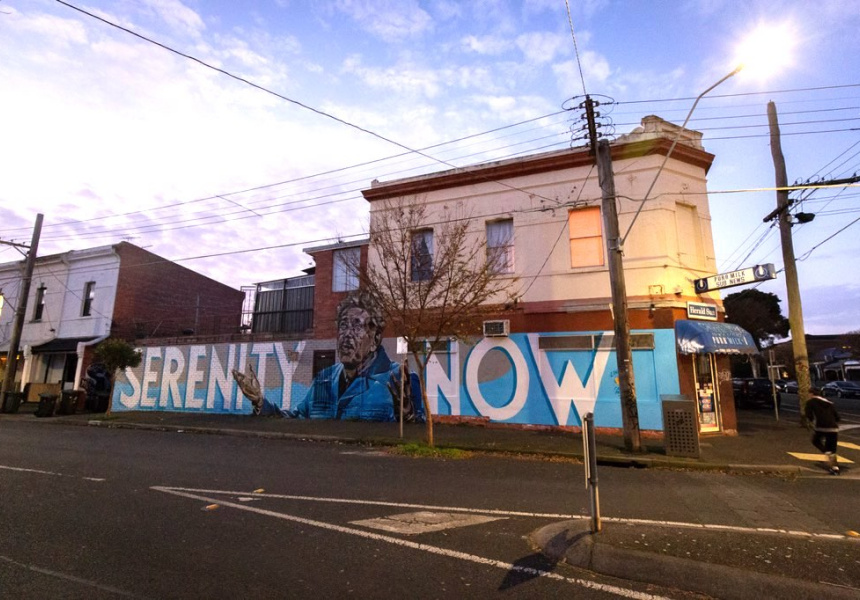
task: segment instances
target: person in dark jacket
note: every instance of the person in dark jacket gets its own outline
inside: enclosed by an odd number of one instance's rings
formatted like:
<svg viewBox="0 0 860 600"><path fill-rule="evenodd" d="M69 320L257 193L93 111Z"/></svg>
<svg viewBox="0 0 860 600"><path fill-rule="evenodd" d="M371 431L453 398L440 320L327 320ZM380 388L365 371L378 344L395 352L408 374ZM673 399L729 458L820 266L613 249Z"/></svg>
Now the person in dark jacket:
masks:
<svg viewBox="0 0 860 600"><path fill-rule="evenodd" d="M827 456L830 474L839 475L839 468L837 462L837 448L840 417L832 401L820 395L819 389L811 389L813 394L806 403L805 415L810 426L813 430L812 444Z"/></svg>

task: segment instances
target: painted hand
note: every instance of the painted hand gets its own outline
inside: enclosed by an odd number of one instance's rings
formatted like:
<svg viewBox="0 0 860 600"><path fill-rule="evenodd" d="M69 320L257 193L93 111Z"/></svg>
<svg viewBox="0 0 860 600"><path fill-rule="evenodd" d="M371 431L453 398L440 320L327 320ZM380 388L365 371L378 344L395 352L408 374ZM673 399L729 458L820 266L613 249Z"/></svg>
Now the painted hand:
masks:
<svg viewBox="0 0 860 600"><path fill-rule="evenodd" d="M263 406L264 398L259 381L250 363L246 363L245 374L233 368L231 372L240 389L246 397L250 400L253 406L254 413L258 415Z"/></svg>

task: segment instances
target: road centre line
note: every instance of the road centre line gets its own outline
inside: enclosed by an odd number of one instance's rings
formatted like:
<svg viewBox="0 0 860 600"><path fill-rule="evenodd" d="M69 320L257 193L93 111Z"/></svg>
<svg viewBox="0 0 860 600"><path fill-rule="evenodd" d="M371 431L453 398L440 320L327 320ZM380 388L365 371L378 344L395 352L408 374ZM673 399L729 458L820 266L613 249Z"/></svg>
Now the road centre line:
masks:
<svg viewBox="0 0 860 600"><path fill-rule="evenodd" d="M517 572L536 577L540 577L576 585L636 600L668 600L664 597L582 579L565 577L549 571L517 565L510 563L385 535L277 512L191 493L183 488L175 488L159 486L152 486L153 490L199 501L213 503L245 511L341 533L378 541L472 563L500 568L508 572Z"/></svg>
<svg viewBox="0 0 860 600"><path fill-rule="evenodd" d="M457 512L514 517L566 520L582 520L591 519L590 515L580 515L556 513L541 513L492 509L477 509L473 508L379 501L262 493L254 493L231 491L158 486L151 489L202 494L232 495L245 497L278 499L327 503L351 504L368 506L381 506L402 509L415 509L448 512ZM857 543L860 539L840 534L817 533L773 528L755 528L727 525L711 524L601 516L602 521L623 524L633 524L669 527L678 527L711 531L724 531L744 533L778 534L796 537L850 541Z"/></svg>
<svg viewBox="0 0 860 600"><path fill-rule="evenodd" d="M5 465L0 465L0 469L5 470L46 475L62 477L67 477L78 478L89 481L102 482L107 480L103 478L84 477L42 470L7 466Z"/></svg>

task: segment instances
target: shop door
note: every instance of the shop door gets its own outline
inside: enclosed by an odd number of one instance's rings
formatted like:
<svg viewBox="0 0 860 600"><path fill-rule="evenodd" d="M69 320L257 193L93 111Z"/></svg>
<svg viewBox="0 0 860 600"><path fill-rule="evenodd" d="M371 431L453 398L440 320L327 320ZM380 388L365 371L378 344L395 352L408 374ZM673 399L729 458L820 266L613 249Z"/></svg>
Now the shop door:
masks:
<svg viewBox="0 0 860 600"><path fill-rule="evenodd" d="M718 388L715 375L716 371L715 359L713 354L694 354L693 358L695 382L696 388L696 400L700 432L715 432L721 429L721 417L719 413Z"/></svg>

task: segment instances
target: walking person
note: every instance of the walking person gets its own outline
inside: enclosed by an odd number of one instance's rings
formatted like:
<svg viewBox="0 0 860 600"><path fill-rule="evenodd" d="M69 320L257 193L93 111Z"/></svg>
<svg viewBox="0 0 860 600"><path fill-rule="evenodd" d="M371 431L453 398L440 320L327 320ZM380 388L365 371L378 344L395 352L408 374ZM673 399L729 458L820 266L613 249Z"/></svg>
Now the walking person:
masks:
<svg viewBox="0 0 860 600"><path fill-rule="evenodd" d="M829 472L833 475L839 475L839 468L837 462L838 425L840 417L832 401L820 395L820 389L811 388L812 395L806 403L805 415L809 425L813 430L812 442L814 446L827 456Z"/></svg>

